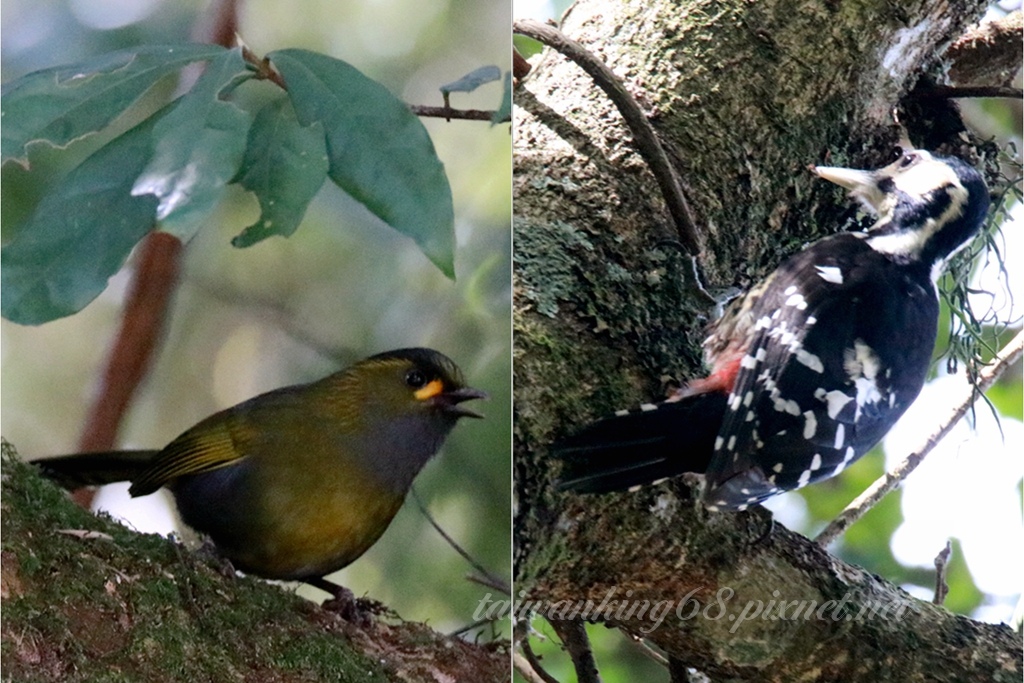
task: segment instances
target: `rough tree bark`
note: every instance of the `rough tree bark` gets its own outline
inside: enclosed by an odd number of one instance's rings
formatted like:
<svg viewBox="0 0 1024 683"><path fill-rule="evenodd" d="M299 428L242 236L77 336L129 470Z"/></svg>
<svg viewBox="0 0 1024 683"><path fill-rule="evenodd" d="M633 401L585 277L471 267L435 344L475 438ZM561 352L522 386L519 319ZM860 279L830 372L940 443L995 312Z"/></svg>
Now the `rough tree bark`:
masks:
<svg viewBox="0 0 1024 683"><path fill-rule="evenodd" d="M708 515L690 503L685 485L673 481L632 494L586 497L558 494L550 486L556 469L545 446L574 427L618 408L665 395L666 385L700 374L699 341L712 313L695 293L689 267L654 181L608 99L578 67L548 49L515 94L514 293L517 518L515 527L517 590L540 602L591 600L590 617L614 587L614 599L678 605L651 634L649 613L639 618L608 608L597 619L650 639L677 659L714 677L748 680L1015 680L1020 678L1021 640L1007 628L972 622L909 596L869 573L833 558L809 540L769 523L767 512ZM561 30L603 59L627 84L656 127L685 184L703 238L698 261L704 284L714 293L750 286L806 242L836 231L853 213L842 193L805 171L810 163L864 167L880 166L902 135L892 113L926 73L942 73L942 53L984 10L982 1L729 0L592 2L581 0L567 13ZM743 606L775 599L816 606L847 600L834 618L741 619ZM933 106L904 106L901 119L916 146L964 146L964 140L930 123ZM856 620L845 617L869 606L888 606L888 616ZM689 615L697 609L723 609L720 619Z"/></svg>

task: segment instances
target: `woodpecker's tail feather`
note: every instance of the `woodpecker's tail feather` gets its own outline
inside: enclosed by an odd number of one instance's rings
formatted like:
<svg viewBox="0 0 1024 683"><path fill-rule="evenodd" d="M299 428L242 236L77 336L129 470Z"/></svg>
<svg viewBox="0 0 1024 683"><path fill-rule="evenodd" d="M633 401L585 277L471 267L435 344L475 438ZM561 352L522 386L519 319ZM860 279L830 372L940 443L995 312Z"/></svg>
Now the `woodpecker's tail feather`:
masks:
<svg viewBox="0 0 1024 683"><path fill-rule="evenodd" d="M727 403L727 395L717 392L694 395L674 402L667 402L607 418L591 424L572 436L553 445L553 453L565 463L558 486L562 490L571 490L582 493L601 493L628 489L687 472L703 473L709 464Z"/></svg>
<svg viewBox="0 0 1024 683"><path fill-rule="evenodd" d="M63 488L70 490L91 486L97 486L124 481L129 481L138 475L152 460L158 454L157 450L133 450L78 454L37 460L33 462L43 476L52 480Z"/></svg>

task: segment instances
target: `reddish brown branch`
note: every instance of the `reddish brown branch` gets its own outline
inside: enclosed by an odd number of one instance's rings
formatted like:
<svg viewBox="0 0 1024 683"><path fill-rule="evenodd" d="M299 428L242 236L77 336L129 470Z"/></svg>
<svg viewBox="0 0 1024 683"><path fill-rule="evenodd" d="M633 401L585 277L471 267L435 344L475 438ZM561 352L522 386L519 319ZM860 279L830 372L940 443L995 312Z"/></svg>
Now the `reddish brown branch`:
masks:
<svg viewBox="0 0 1024 683"><path fill-rule="evenodd" d="M125 304L119 329L108 353L101 379L77 446L83 452L108 450L114 447L121 423L139 384L145 375L157 345L171 297L177 282L182 246L179 239L167 233L153 232L140 243L137 265ZM238 0L223 0L216 4L202 24L196 27L195 35L226 47L234 43L238 25ZM90 506L95 493L90 490L78 490L74 495L76 502L84 507Z"/></svg>
<svg viewBox="0 0 1024 683"><path fill-rule="evenodd" d="M181 241L167 233L153 232L142 243L139 261L125 306L120 328L109 353L96 400L92 406L78 446L81 451L94 451L113 448L120 421L140 380L144 376L148 361L157 342L166 307L177 278Z"/></svg>
<svg viewBox="0 0 1024 683"><path fill-rule="evenodd" d="M99 387L78 443L78 450L85 452L113 449L121 422L138 385L145 375L150 359L157 344L168 304L177 280L182 245L178 238L166 233L153 232L141 243L138 263L124 308L120 328L110 349ZM91 492L78 491L75 500L84 506L91 502Z"/></svg>
<svg viewBox="0 0 1024 683"><path fill-rule="evenodd" d="M209 13L210 20L202 22L196 26L194 33L199 40L230 48L235 45L238 31L238 0L221 0L213 5Z"/></svg>

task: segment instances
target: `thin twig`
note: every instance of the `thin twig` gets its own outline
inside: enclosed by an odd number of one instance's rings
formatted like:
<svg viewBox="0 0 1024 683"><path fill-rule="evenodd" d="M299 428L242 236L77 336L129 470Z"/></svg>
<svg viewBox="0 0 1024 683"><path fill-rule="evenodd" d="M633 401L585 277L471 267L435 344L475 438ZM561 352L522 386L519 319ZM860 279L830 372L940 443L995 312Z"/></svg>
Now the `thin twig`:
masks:
<svg viewBox="0 0 1024 683"><path fill-rule="evenodd" d="M495 581L492 576L480 576L472 574L465 575L466 580L495 590L507 595L511 593L510 587L508 583L500 580Z"/></svg>
<svg viewBox="0 0 1024 683"><path fill-rule="evenodd" d="M492 624L500 619L500 617L490 618L480 619L449 633L448 637L458 637L477 628L488 624Z"/></svg>
<svg viewBox="0 0 1024 683"><path fill-rule="evenodd" d="M416 116L427 117L445 118L446 120L457 119L468 120L491 121L496 112L487 110L461 110L443 106L415 105L410 103L409 108ZM498 123L506 122L509 120L503 120Z"/></svg>
<svg viewBox="0 0 1024 683"><path fill-rule="evenodd" d="M532 651L528 642L523 642L522 647L524 654L513 652L513 665L518 672L531 683L560 683L558 680L546 672Z"/></svg>
<svg viewBox="0 0 1024 683"><path fill-rule="evenodd" d="M823 547L833 541L898 485L917 467L934 447L947 435L979 397L1015 362L1019 359L1024 351L1024 331L1017 334L997 355L992 362L984 366L979 373L977 384L967 387L956 403L956 407L948 418L898 465L880 478L852 502L814 539Z"/></svg>
<svg viewBox="0 0 1024 683"><path fill-rule="evenodd" d="M601 679L585 627L584 622L575 619L571 620L555 620L549 620L549 622L560 638L574 665L578 683L600 683Z"/></svg>
<svg viewBox="0 0 1024 683"><path fill-rule="evenodd" d="M283 90L288 91L287 85L282 76L273 66L269 58L265 57L261 58L246 45L242 42L239 36L238 41L242 50L242 56L244 60L254 68L257 79L267 80L273 83Z"/></svg>
<svg viewBox="0 0 1024 683"><path fill-rule="evenodd" d="M945 580L947 572L948 564L952 554L952 548L951 543L948 539L944 547L936 556L934 562L936 568L935 591L933 599L933 603L937 605L942 605L949 591L949 587Z"/></svg>
<svg viewBox="0 0 1024 683"><path fill-rule="evenodd" d="M669 659L655 650L640 637L633 634L623 632L628 638L631 643L645 656L665 667L669 666Z"/></svg>
<svg viewBox="0 0 1024 683"><path fill-rule="evenodd" d="M917 97L924 99L974 98L1005 98L1020 99L1024 98L1024 89L1000 86L941 86L937 85L926 89L918 93Z"/></svg>
<svg viewBox="0 0 1024 683"><path fill-rule="evenodd" d="M493 587L497 586L506 594L511 594L511 587L484 567L471 556L449 535L442 529L427 510L415 487L411 487L410 492L414 501L426 519L448 544L488 581L487 585ZM473 577L476 582L482 583L481 577Z"/></svg>
<svg viewBox="0 0 1024 683"><path fill-rule="evenodd" d="M422 117L429 117L444 118L449 121L453 119L487 121L492 121L496 111L470 109L464 110L456 109L449 106L436 106L409 104L408 107L413 114ZM243 43L242 48L242 57L254 68L257 78L272 82L283 90L288 91L287 85L281 74L273 66L270 60L266 58L261 58ZM498 123L508 122L503 120Z"/></svg>
<svg viewBox="0 0 1024 683"><path fill-rule="evenodd" d="M633 136L638 151L653 173L675 224L680 241L692 257L700 253L700 242L693 213L683 193L680 179L662 146L653 127L636 101L615 73L599 59L580 44L572 40L552 26L533 20L520 20L513 23L513 32L533 38L557 51L581 67L608 96L616 106Z"/></svg>

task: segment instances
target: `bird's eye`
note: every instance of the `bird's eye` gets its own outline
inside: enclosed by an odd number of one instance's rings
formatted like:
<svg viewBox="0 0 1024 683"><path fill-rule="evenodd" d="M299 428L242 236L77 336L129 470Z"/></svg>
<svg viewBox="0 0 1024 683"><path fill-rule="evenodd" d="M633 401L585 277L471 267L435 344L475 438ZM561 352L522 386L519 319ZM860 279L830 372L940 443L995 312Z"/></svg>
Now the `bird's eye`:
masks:
<svg viewBox="0 0 1024 683"><path fill-rule="evenodd" d="M413 369L407 372L405 376L405 381L408 386L414 389L418 389L423 387L427 383L427 379L421 371Z"/></svg>
<svg viewBox="0 0 1024 683"><path fill-rule="evenodd" d="M907 168L918 160L918 155L911 153L903 155L899 162L899 168L903 169Z"/></svg>

